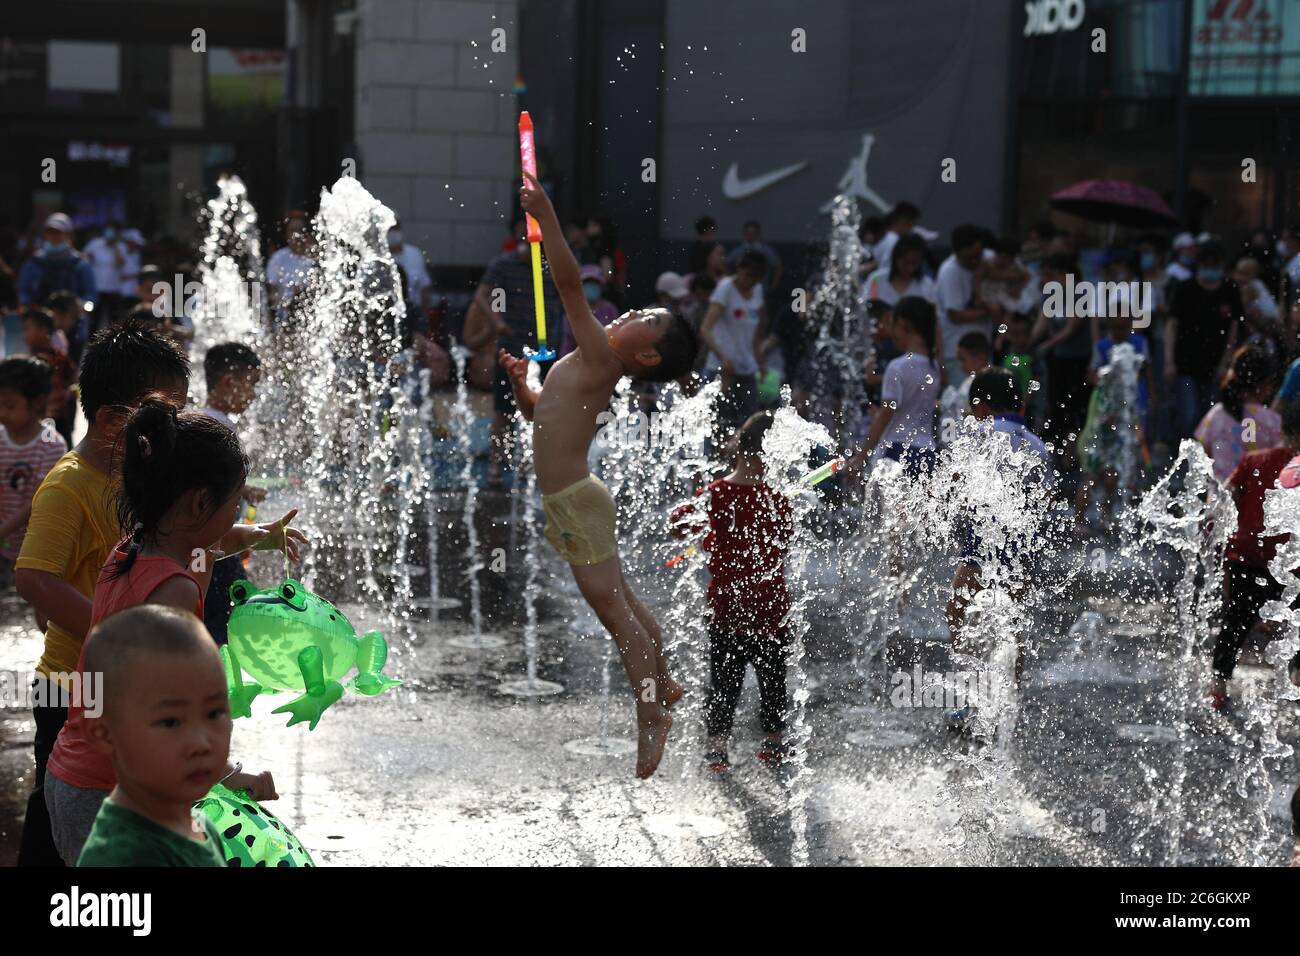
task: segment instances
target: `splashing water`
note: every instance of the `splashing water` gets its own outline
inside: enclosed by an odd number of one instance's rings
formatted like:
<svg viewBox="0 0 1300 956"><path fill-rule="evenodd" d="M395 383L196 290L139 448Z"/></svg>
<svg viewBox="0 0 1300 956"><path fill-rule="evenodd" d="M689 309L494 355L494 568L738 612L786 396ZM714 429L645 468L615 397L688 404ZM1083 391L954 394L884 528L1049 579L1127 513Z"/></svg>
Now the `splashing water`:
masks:
<svg viewBox="0 0 1300 956"><path fill-rule="evenodd" d="M824 426L804 420L790 405L790 389L783 389L783 402L763 440L763 457L766 482L790 501L794 533L787 550L784 573L791 585L790 608L785 624L789 644L788 661L793 688L792 714L785 740L792 753L789 781L789 804L793 834L792 861L805 866L809 858L808 821L812 782L808 759L812 736L808 713L810 678L805 665L806 643L811 625L808 611L818 592L808 585L807 571L816 554L825 559L825 546L813 532L813 516L821 499L803 480L811 454L818 448L834 448L834 438Z"/></svg>
<svg viewBox="0 0 1300 956"><path fill-rule="evenodd" d="M209 348L216 344L233 341L255 346L265 330L266 303L263 292L264 275L256 211L248 200L246 186L237 176L229 175L218 179L218 195L207 202L201 211L200 224L204 229L198 272L201 290L194 316L195 336L192 352L193 365L200 369ZM191 388L196 405L205 404L206 383L202 374L191 377Z"/></svg>
<svg viewBox="0 0 1300 956"><path fill-rule="evenodd" d="M1160 704L1162 711L1177 716L1177 743L1170 778L1157 783L1164 795L1154 797L1153 827L1163 825L1169 835L1164 864L1173 866L1181 862L1183 843L1189 822L1184 800L1190 732L1190 708L1195 704L1196 654L1211 634L1211 622L1220 608L1223 552L1225 544L1236 527L1236 508L1230 494L1213 478L1213 462L1197 442L1185 440L1170 471L1143 497L1136 511L1147 541L1169 547L1182 563L1181 573L1174 586L1171 611L1182 642L1174 665L1174 678Z"/></svg>
<svg viewBox="0 0 1300 956"><path fill-rule="evenodd" d="M466 537L466 574L470 595L469 608L473 638L481 638L483 621L481 589L479 573L484 567L475 520L478 496L478 491L474 468L473 437L474 414L469 405L465 369L469 355L468 350L458 344L453 349L457 384L455 405L452 411L452 418L456 425L458 446L464 460L461 475L464 486L464 502L462 519Z"/></svg>
<svg viewBox="0 0 1300 956"><path fill-rule="evenodd" d="M344 177L323 192L314 224L316 264L290 314L275 331L265 398L258 406L260 446L252 457L257 466L290 483L302 505L301 522L314 544L304 557L303 583L335 600L356 600L385 609L392 627L406 621L412 595L409 557L415 516L423 520L432 486L429 427L413 397L419 390L413 353L403 342L406 319L400 281L385 238L395 216L354 178ZM392 568L387 588L380 581L381 566Z"/></svg>
<svg viewBox="0 0 1300 956"><path fill-rule="evenodd" d="M1122 492L1131 493L1137 489L1140 459L1139 418L1139 378L1144 359L1129 342L1121 342L1112 347L1108 363L1098 370L1098 384L1094 393L1097 397L1100 435L1096 436L1097 442L1113 442L1119 450L1116 454L1103 456L1108 460L1116 462L1117 483Z"/></svg>
<svg viewBox="0 0 1300 956"><path fill-rule="evenodd" d="M863 437L865 388L862 371L873 355L874 324L866 311L860 276L862 249L858 234L861 216L855 202L849 197L836 196L831 211L832 224L828 252L819 281L810 293L808 306L816 333L812 354L815 396L824 397L816 409L813 419L828 426L843 444Z"/></svg>

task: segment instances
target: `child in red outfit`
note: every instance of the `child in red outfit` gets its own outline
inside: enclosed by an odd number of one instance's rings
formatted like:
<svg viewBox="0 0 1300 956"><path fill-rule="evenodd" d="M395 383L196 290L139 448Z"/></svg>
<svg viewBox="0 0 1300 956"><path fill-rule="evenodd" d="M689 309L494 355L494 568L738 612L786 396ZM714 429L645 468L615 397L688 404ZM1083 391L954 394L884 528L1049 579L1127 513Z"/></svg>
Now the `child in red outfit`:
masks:
<svg viewBox="0 0 1300 956"><path fill-rule="evenodd" d="M57 421L63 418L72 396L71 388L76 383L77 369L69 358L66 349L60 351L54 342L55 324L53 316L44 309L32 307L23 314L23 331L24 341L31 355L47 363L53 371L46 413Z"/></svg>
<svg viewBox="0 0 1300 956"><path fill-rule="evenodd" d="M1300 449L1300 401L1288 407L1282 423L1284 446L1247 453L1228 478L1238 509L1237 529L1229 541L1225 555L1223 620L1213 655L1213 679L1206 696L1213 709L1222 710L1228 705L1227 682L1232 676L1239 650L1259 617L1260 608L1267 602L1281 598L1284 587L1270 575L1268 567L1279 545L1288 540L1286 535L1264 536L1264 495L1277 486Z"/></svg>
<svg viewBox="0 0 1300 956"><path fill-rule="evenodd" d="M707 496L701 512L692 505L681 506L673 515L673 523L681 533L704 533L701 549L708 553L711 578L708 590L711 678L706 704L707 764L718 773L729 769L727 746L747 664L754 667L759 683L761 724L766 736L759 758L776 765L787 755L782 737L788 705L786 674L789 645L784 623L790 607L782 559L793 532L792 510L783 496L763 482L762 439L773 421L770 411L752 415L738 433L738 453L733 472L699 492Z"/></svg>

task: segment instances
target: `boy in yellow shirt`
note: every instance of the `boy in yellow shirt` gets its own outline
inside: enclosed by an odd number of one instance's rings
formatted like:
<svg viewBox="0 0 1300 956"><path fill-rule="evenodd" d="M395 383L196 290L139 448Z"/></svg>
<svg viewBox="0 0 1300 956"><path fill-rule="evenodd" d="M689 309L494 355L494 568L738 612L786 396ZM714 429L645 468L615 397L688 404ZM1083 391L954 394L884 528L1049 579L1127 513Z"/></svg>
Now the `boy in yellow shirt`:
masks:
<svg viewBox="0 0 1300 956"><path fill-rule="evenodd" d="M34 701L36 773L19 852L18 865L62 865L52 839L43 791L46 761L67 715L66 698L90 621L93 596L98 577L112 547L123 537L111 495L113 448L129 411L147 394L158 391L179 405L185 404L189 375L189 359L170 341L140 323L126 323L100 331L87 346L81 369L80 402L89 427L85 437L53 466L34 494L27 532L15 566L15 588L46 624L44 651L37 665Z"/></svg>

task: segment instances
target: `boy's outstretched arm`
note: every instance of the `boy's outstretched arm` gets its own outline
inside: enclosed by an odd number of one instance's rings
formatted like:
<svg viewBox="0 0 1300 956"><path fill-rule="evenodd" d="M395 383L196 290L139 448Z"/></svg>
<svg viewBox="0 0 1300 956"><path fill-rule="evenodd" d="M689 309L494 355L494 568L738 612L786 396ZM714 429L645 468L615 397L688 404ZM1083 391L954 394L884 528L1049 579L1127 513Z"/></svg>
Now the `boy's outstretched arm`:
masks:
<svg viewBox="0 0 1300 956"><path fill-rule="evenodd" d="M605 328L596 320L587 302L583 289L578 265L566 240L551 201L534 177L525 172L529 184L521 188L520 196L522 208L537 220L542 230L544 247L553 280L560 294L576 344L586 357L612 362L617 361L609 342Z"/></svg>
<svg viewBox="0 0 1300 956"><path fill-rule="evenodd" d="M507 372L518 408L526 421L533 421L538 394L527 385L526 379L528 360L514 357L503 349L498 350L498 361Z"/></svg>

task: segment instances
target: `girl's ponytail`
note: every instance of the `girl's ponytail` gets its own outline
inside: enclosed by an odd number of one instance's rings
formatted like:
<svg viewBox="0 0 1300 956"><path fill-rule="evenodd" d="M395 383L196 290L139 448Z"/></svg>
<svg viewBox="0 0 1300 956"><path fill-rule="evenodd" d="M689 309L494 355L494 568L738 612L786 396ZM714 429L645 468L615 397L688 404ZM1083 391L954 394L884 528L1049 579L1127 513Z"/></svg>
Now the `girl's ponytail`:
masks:
<svg viewBox="0 0 1300 956"><path fill-rule="evenodd" d="M129 572L144 545L156 543L162 521L182 495L193 489L206 489L214 509L242 487L247 476L248 463L237 436L226 426L196 411L183 411L158 394L146 397L128 418L120 437L120 475L116 507L120 528L129 530L126 559L116 562L109 575L114 576Z"/></svg>

